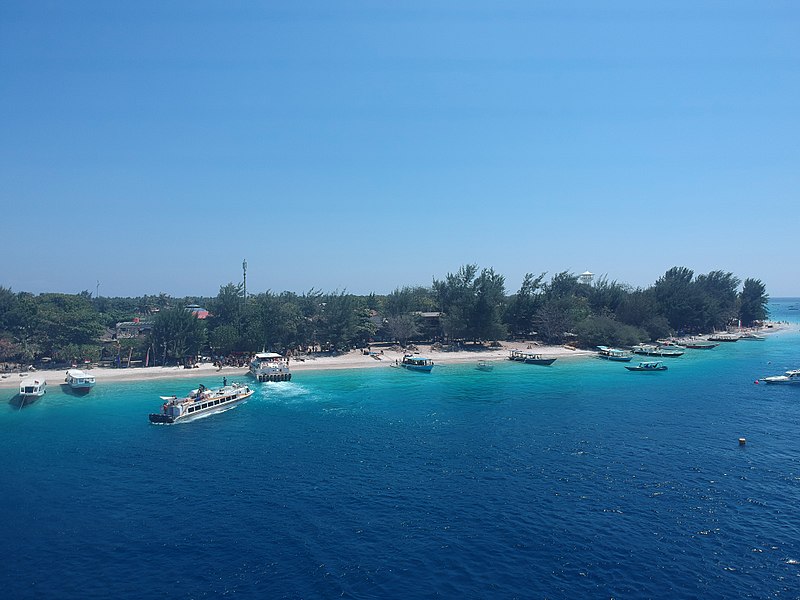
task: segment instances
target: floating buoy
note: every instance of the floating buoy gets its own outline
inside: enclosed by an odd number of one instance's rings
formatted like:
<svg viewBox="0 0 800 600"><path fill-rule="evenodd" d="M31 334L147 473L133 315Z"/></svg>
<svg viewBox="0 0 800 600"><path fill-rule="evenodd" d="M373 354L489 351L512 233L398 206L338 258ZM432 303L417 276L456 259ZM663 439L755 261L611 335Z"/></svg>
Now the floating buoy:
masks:
<svg viewBox="0 0 800 600"><path fill-rule="evenodd" d="M738 441L740 446L744 446L746 443L746 438L742 437L740 437Z"/></svg>
<svg viewBox="0 0 800 600"><path fill-rule="evenodd" d="M759 380L757 378L754 382L755 384L759 384Z"/></svg>

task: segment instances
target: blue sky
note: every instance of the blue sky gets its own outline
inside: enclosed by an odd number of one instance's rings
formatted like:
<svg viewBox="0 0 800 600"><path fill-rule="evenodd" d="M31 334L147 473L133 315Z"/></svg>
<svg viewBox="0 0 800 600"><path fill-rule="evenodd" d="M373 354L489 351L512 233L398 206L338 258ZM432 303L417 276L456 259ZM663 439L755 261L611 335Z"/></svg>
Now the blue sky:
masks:
<svg viewBox="0 0 800 600"><path fill-rule="evenodd" d="M4 247L0 284L18 291L94 291L99 279L101 295L215 295L220 284L240 280L242 258L248 259L248 290L341 290L385 293L400 285L426 285L469 262L504 273L509 293L517 289L525 272L592 271L635 286L648 286L672 266L687 266L699 274L718 269L764 280L771 296L800 295L797 208L800 179L800 6L794 2L169 2L25 2L0 4L0 170Z"/></svg>

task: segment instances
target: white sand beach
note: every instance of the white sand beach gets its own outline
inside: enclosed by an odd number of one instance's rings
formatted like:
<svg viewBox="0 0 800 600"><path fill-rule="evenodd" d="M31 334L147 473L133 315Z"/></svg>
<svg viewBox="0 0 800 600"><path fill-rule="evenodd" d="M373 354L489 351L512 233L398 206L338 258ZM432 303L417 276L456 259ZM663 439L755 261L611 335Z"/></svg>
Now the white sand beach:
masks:
<svg viewBox="0 0 800 600"><path fill-rule="evenodd" d="M562 346L542 346L524 342L507 342L496 348L469 349L454 351L437 351L426 345L420 345L415 353L432 359L435 364L454 364L475 362L479 360L494 361L506 360L511 350L521 350L559 358L589 357L594 356L594 352ZM117 382L162 379L189 378L211 375L223 377L242 376L247 373L247 368L227 367L219 368L209 363L203 363L192 369L180 367L96 368L84 370L96 377L98 386L108 382ZM353 350L347 353L336 355L320 354L291 359L290 366L292 373L311 370L389 368L403 357L404 352L385 348L381 349L375 348L372 354L365 354L360 350ZM6 374L0 380L0 389L15 389L25 376L43 377L51 385L64 383L65 369L58 369Z"/></svg>

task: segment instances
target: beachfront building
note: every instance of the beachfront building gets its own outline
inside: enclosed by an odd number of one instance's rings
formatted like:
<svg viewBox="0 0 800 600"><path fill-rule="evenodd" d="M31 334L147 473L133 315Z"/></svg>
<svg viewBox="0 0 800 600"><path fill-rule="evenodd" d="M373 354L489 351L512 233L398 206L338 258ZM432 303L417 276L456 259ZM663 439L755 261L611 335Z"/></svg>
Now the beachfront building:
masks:
<svg viewBox="0 0 800 600"><path fill-rule="evenodd" d="M209 311L195 304L186 305L185 309L190 312L198 319L202 320L208 318L210 315Z"/></svg>
<svg viewBox="0 0 800 600"><path fill-rule="evenodd" d="M587 270L578 277L578 283L589 285L593 283L594 274Z"/></svg>
<svg viewBox="0 0 800 600"><path fill-rule="evenodd" d="M111 339L136 338L148 334L152 329L152 323L149 321L141 320L137 317L130 321L116 323L115 332Z"/></svg>

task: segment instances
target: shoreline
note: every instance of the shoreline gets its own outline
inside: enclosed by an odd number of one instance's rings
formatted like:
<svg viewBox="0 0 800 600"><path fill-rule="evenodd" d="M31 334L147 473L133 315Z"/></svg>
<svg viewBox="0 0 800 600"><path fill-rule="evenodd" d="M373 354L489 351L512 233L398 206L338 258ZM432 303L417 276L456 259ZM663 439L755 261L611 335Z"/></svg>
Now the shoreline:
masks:
<svg viewBox="0 0 800 600"><path fill-rule="evenodd" d="M537 346L524 342L516 343L510 342L495 348L486 348L479 350L440 351L432 350L430 345L420 345L414 353L431 358L437 365L462 364L484 360L493 362L507 360L511 350L520 350L562 359L570 357L580 358L596 356L596 352L559 346ZM217 367L210 363L202 363L198 367L189 369L179 366L165 367L99 368L85 369L87 373L95 376L98 385L105 383L144 381L166 379L186 379L203 376L234 377L247 375L249 367ZM352 350L344 354L294 358L290 360L290 372L362 369L392 368L406 353L383 348L383 353L363 354L361 350ZM27 377L42 377L51 385L63 384L66 374L66 369L48 369L9 374L0 380L0 389L16 389L21 381Z"/></svg>
<svg viewBox="0 0 800 600"><path fill-rule="evenodd" d="M597 351L572 348L568 346L544 346L531 342L503 342L499 347L452 351L433 350L430 345L420 345L414 353L430 358L438 365L463 364L481 360L493 362L506 360L513 349L565 360L595 358ZM167 367L97 368L87 369L86 372L96 377L97 384L175 379L187 379L205 376L232 377L247 376L248 367L217 367L210 363L204 363L190 370L180 366ZM373 352L365 355L360 349L337 355L322 355L290 359L291 372L362 369L390 368L403 358L404 352L383 348L383 354ZM0 382L0 390L17 390L20 381L27 377L42 377L51 385L58 385L64 382L66 369L49 369L4 374ZM762 328L758 332L770 336L797 328L796 324L781 324L768 328Z"/></svg>

